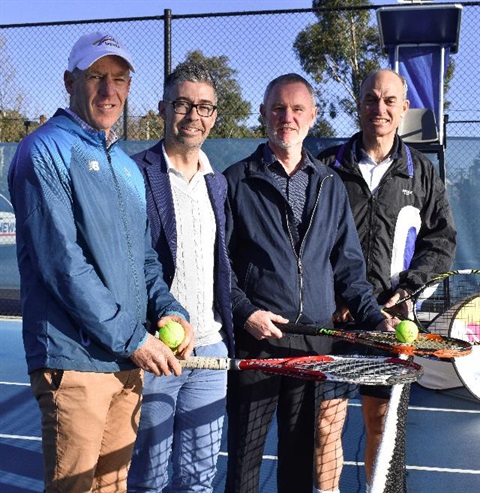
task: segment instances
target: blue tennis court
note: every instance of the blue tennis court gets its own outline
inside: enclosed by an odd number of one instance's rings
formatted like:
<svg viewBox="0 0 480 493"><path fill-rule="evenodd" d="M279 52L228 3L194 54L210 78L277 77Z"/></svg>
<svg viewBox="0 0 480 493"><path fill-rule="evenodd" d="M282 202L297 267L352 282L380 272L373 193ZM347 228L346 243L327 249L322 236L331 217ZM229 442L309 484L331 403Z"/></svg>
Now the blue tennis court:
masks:
<svg viewBox="0 0 480 493"><path fill-rule="evenodd" d="M407 477L409 493L475 493L480 491L480 403L464 388L442 391L427 390L418 385L412 385L407 427ZM19 320L0 319L0 492L5 493L43 492L40 430L40 415L35 401L31 395L24 357ZM350 402L346 426L344 431L345 465L341 485L341 493L359 493L365 491L363 464L364 439L359 400L353 398ZM276 493L276 436L273 428L265 451L261 483L261 493ZM218 473L215 483L215 493L223 493L226 465L226 446L224 442L219 462Z"/></svg>

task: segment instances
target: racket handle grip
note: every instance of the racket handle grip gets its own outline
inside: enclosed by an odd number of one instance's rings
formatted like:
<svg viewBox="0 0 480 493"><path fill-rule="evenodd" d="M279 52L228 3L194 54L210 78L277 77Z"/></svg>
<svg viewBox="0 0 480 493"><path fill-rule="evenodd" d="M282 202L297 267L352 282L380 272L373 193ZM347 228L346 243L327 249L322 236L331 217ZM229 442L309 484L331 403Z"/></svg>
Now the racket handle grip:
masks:
<svg viewBox="0 0 480 493"><path fill-rule="evenodd" d="M182 367L188 369L204 369L221 370L225 370L236 369L238 365L236 365L236 360L230 358L220 357L191 357L186 360L179 360Z"/></svg>
<svg viewBox="0 0 480 493"><path fill-rule="evenodd" d="M279 323L273 322L276 327L280 329L284 333L304 335L322 335L323 328L318 328L313 325L307 325L291 323L292 322L286 323Z"/></svg>

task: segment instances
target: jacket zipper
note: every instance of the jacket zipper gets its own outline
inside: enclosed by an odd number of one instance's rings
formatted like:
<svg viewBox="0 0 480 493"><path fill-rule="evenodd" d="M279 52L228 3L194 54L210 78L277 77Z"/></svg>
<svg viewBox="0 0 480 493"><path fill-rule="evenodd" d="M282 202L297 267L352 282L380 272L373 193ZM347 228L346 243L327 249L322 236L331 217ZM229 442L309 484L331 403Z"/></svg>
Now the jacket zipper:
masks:
<svg viewBox="0 0 480 493"><path fill-rule="evenodd" d="M106 154L116 191L117 195L118 205L120 210L126 243L129 262L134 282L137 320L142 320L142 314L139 289L139 282L137 276L132 253L132 248L130 234L128 230L124 201L121 192L120 186L112 164L109 149L105 148Z"/></svg>
<svg viewBox="0 0 480 493"><path fill-rule="evenodd" d="M372 246L373 241L372 228L374 223L375 211L377 207L377 198L381 188L393 178L391 174L388 170L383 176L380 181L374 193L371 192L368 186L365 185L370 194L371 197L369 201L369 209L368 232L368 242L367 240L368 249L365 260L366 262L367 275L369 274Z"/></svg>
<svg viewBox="0 0 480 493"><path fill-rule="evenodd" d="M331 175L326 176L328 177L323 178L320 184L320 188L317 195L308 226L301 243L298 256L295 250L295 247L292 232L291 234L290 224L288 220L288 215L286 211L286 223L288 228L291 245L295 256L297 261L297 266L299 277L299 311L295 320L295 323L298 323L303 313L304 300L303 299L303 293L304 275L302 257L306 239L311 228L316 211L317 210L323 185L326 179L331 177Z"/></svg>

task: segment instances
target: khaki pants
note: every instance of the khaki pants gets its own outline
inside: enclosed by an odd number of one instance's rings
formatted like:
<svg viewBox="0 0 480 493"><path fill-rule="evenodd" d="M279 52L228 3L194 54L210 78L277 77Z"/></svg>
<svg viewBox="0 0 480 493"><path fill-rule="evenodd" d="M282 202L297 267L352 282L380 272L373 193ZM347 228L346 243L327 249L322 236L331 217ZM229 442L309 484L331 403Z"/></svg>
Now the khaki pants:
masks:
<svg viewBox="0 0 480 493"><path fill-rule="evenodd" d="M34 372L30 376L33 393L39 404L42 416L42 442L45 470L45 493L120 493L126 491L126 479L138 427L141 399L143 373L138 369L113 373L101 373L54 370L45 369Z"/></svg>

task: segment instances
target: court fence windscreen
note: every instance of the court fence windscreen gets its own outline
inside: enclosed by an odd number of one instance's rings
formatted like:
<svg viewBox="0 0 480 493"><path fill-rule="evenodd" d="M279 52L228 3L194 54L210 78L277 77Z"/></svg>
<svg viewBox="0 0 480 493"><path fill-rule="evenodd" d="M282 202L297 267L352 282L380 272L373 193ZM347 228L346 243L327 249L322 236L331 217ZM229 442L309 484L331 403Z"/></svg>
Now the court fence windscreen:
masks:
<svg viewBox="0 0 480 493"><path fill-rule="evenodd" d="M172 10L166 10L154 17L13 25L0 25L0 315L19 314L19 279L15 256L15 221L9 198L7 179L9 164L19 141L52 116L57 108L68 106L68 97L63 85L63 75L72 43L84 33L96 31L108 32L120 38L133 54L136 68L127 107L115 130L123 137L121 144L128 153L138 152L162 137L163 124L157 112L165 75L181 62L188 60L204 61L217 79L219 97L217 123L204 147L215 167L221 170L251 152L266 137L258 112L266 85L270 80L284 73L297 72L311 82L317 93L319 117L306 144L314 153L327 146L345 140L359 128L355 102L359 80L374 67L389 67L388 56L381 50L377 17L379 6L367 5L353 7L178 15ZM480 264L480 193L480 93L477 86L480 79L480 57L477 34L480 28L480 2L463 3L458 52L451 56L445 80L445 88L446 182L458 232L457 268L478 268ZM436 155L431 154L432 161L438 166Z"/></svg>

